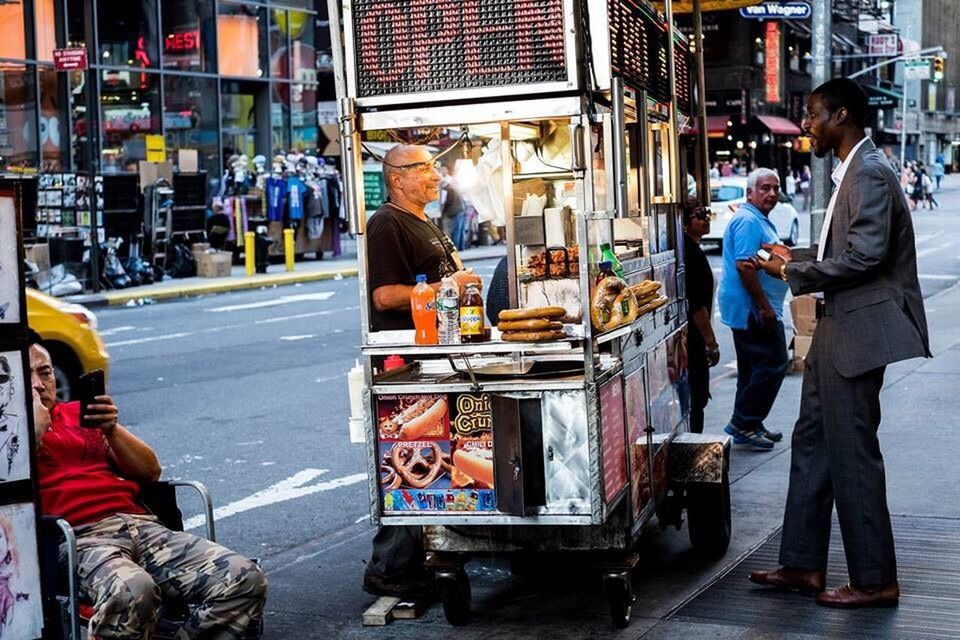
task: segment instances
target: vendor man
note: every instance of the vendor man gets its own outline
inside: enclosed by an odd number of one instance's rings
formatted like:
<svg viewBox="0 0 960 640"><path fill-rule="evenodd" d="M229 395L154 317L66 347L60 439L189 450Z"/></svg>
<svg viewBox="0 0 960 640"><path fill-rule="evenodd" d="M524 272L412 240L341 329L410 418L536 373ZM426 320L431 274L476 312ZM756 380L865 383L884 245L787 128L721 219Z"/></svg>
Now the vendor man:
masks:
<svg viewBox="0 0 960 640"><path fill-rule="evenodd" d="M462 292L469 282L480 284L480 277L464 269L453 242L426 216L425 207L439 198L441 176L428 149L420 145L396 145L383 158L383 170L388 199L372 216L367 227L367 246L372 331L414 329L409 298L418 274L425 274L430 285L437 290L443 277L452 276ZM373 594L412 597L432 590L432 579L425 573L420 527L381 527L373 541L373 552L364 574L364 589Z"/></svg>

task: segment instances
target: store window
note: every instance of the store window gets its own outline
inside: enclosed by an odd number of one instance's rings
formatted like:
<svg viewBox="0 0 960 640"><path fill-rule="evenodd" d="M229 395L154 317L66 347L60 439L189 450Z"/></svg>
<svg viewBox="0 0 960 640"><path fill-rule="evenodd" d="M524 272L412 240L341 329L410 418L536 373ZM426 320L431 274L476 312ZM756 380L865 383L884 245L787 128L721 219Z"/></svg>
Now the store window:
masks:
<svg viewBox="0 0 960 640"><path fill-rule="evenodd" d="M220 75L246 77L263 77L267 75L266 16L265 9L250 5L221 2L217 18L218 46L218 66Z"/></svg>
<svg viewBox="0 0 960 640"><path fill-rule="evenodd" d="M103 70L101 74L101 96L102 166L105 173L137 170L137 162L146 159L146 134L161 134L159 75L132 71Z"/></svg>
<svg viewBox="0 0 960 640"><path fill-rule="evenodd" d="M156 68L158 59L157 46L158 38L156 0L128 0L124 2L98 2L98 27L100 64L116 66L131 66L145 68Z"/></svg>
<svg viewBox="0 0 960 640"><path fill-rule="evenodd" d="M37 166L36 105L35 71L33 65L13 65L5 64L0 66L0 167L5 171L16 171Z"/></svg>
<svg viewBox="0 0 960 640"><path fill-rule="evenodd" d="M283 118L279 114L275 116L274 147L282 141L285 149L307 150L316 147L317 131L316 107L317 103L317 55L314 46L315 38L314 15L306 12L274 9L271 13L271 75L278 78L289 78L291 82L278 82L273 85L273 103L279 104ZM278 134L288 119L290 127L290 140Z"/></svg>
<svg viewBox="0 0 960 640"><path fill-rule="evenodd" d="M56 47L55 0L34 0L34 6L36 41L36 56L39 61L53 62L53 51Z"/></svg>
<svg viewBox="0 0 960 640"><path fill-rule="evenodd" d="M257 154L258 133L257 102L258 87L251 86L255 83L231 82L224 82L222 86L221 107L223 146L223 158L224 162L232 155L246 154L250 159Z"/></svg>
<svg viewBox="0 0 960 640"><path fill-rule="evenodd" d="M291 149L289 131L289 112L279 103L274 100L271 104L271 144L272 148L275 153L283 153Z"/></svg>
<svg viewBox="0 0 960 640"><path fill-rule="evenodd" d="M24 9L22 0L14 0L0 3L0 57L20 59L26 58L26 49Z"/></svg>
<svg viewBox="0 0 960 640"><path fill-rule="evenodd" d="M167 0L161 5L162 19L163 68L190 71L216 72L215 58L214 2L199 2L195 0Z"/></svg>
<svg viewBox="0 0 960 640"><path fill-rule="evenodd" d="M215 175L219 173L218 113L216 100L210 100L217 92L217 82L215 78L189 77L166 75L164 79L164 124L168 154L174 154L179 149L194 149L198 151L200 169Z"/></svg>
<svg viewBox="0 0 960 640"><path fill-rule="evenodd" d="M69 151L70 141L68 128L68 100L64 94L66 90L64 84L70 80L66 74L58 72L51 68L41 67L39 71L40 89L40 123L39 136L41 156L41 169L45 171L60 171L69 166Z"/></svg>

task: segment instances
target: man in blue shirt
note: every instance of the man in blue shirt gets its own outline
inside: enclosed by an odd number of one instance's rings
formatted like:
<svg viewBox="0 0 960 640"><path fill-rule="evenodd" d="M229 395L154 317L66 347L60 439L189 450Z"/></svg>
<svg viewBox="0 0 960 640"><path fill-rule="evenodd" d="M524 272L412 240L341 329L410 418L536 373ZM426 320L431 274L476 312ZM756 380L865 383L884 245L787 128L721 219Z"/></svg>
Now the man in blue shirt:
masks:
<svg viewBox="0 0 960 640"><path fill-rule="evenodd" d="M761 167L750 173L747 180L747 202L741 205L725 230L723 240L723 270L718 291L718 300L722 322L732 329L737 359L738 378L733 414L725 430L737 443L763 450L773 449L773 443L782 439L782 434L768 431L763 424L778 394L787 366L787 353L782 317L784 300L788 287L786 283L755 269L752 259L763 243L779 243L776 227L767 217L779 201L779 177L774 171Z"/></svg>

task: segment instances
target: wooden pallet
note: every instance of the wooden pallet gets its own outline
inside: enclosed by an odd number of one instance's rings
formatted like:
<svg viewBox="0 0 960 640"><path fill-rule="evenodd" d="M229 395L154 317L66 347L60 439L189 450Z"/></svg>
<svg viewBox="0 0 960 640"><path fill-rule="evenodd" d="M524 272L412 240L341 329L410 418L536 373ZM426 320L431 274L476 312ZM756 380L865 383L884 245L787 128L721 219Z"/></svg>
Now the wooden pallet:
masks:
<svg viewBox="0 0 960 640"><path fill-rule="evenodd" d="M381 596L362 614L362 625L367 626L385 626L395 619L417 619L426 609L429 603L425 600L402 600L396 597Z"/></svg>

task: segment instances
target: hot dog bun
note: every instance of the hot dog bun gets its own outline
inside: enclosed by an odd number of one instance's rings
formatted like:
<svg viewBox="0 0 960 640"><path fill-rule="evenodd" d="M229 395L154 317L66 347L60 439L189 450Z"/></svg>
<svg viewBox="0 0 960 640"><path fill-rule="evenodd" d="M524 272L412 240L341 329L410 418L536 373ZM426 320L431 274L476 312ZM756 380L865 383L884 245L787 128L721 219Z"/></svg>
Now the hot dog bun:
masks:
<svg viewBox="0 0 960 640"><path fill-rule="evenodd" d="M445 399L441 397L431 401L431 403L422 413L404 422L400 430L399 436L401 440L415 440L430 432L442 420L447 408L447 404Z"/></svg>
<svg viewBox="0 0 960 640"><path fill-rule="evenodd" d="M553 330L546 330L544 331L514 331L506 332L501 335L502 340L516 342L540 342L561 340L567 337L563 331Z"/></svg>
<svg viewBox="0 0 960 640"><path fill-rule="evenodd" d="M493 460L481 456L469 451L461 449L457 449L453 454L452 460L455 467L463 473L468 476L479 482L485 483L489 486L494 486L494 471Z"/></svg>
<svg viewBox="0 0 960 640"><path fill-rule="evenodd" d="M562 307L550 306L548 307L537 307L526 309L519 309L503 310L499 312L498 317L499 321L510 321L532 319L558 319L563 318L566 314L566 310Z"/></svg>
<svg viewBox="0 0 960 640"><path fill-rule="evenodd" d="M497 324L498 328L501 332L512 331L532 331L555 330L562 330L563 323L540 318L535 319L508 321L502 321Z"/></svg>

